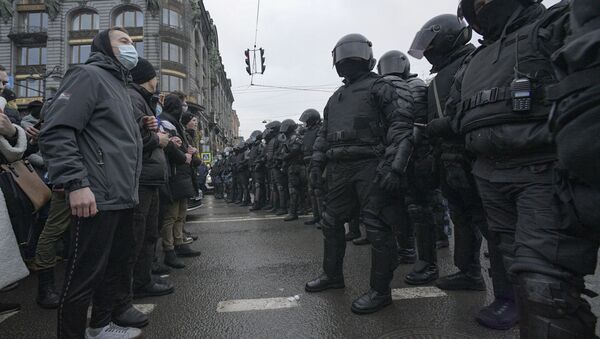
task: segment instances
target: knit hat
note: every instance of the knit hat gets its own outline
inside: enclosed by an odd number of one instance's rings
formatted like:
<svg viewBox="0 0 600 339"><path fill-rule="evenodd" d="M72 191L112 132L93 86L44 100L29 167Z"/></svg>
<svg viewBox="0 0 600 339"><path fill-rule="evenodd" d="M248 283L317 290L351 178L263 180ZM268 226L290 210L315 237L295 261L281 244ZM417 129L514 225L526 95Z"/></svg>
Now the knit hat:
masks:
<svg viewBox="0 0 600 339"><path fill-rule="evenodd" d="M133 81L137 84L142 84L147 82L157 76L157 74L152 64L147 60L141 57L139 57L137 65L130 71Z"/></svg>
<svg viewBox="0 0 600 339"><path fill-rule="evenodd" d="M195 117L194 115L188 112L184 113L183 113L181 118L181 122L184 127Z"/></svg>

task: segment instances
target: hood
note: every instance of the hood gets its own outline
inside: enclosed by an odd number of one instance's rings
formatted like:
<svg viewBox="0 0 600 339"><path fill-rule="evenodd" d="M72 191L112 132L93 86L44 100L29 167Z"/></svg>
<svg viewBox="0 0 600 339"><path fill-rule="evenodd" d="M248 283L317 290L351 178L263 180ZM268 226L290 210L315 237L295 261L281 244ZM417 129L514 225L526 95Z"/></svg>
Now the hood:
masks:
<svg viewBox="0 0 600 339"><path fill-rule="evenodd" d="M91 53L85 64L89 65L93 65L101 68L106 70L118 79L122 81L127 84L132 81L128 70L115 60L114 59L99 52Z"/></svg>
<svg viewBox="0 0 600 339"><path fill-rule="evenodd" d="M173 95L169 95L165 98L163 106L163 112L167 113L173 117L178 121L180 120L183 113L182 102L177 96Z"/></svg>

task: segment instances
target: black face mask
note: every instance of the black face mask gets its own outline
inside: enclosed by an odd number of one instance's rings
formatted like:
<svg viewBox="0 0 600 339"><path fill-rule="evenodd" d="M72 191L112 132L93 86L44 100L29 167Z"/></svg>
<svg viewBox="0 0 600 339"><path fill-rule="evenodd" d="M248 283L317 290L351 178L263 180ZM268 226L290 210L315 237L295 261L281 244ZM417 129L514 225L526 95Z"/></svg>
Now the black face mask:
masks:
<svg viewBox="0 0 600 339"><path fill-rule="evenodd" d="M446 62L447 58L447 56L440 55L435 53L431 50L427 50L423 52L424 56L433 67L438 67L442 65Z"/></svg>
<svg viewBox="0 0 600 339"><path fill-rule="evenodd" d="M485 39L494 40L498 40L501 36L505 27L513 13L518 9L519 3L515 0L495 0L483 7L477 15L477 19L481 33Z"/></svg>
<svg viewBox="0 0 600 339"><path fill-rule="evenodd" d="M369 66L369 62L365 60L355 60L347 59L342 61L335 65L338 74L346 79L350 82L354 81L370 71Z"/></svg>

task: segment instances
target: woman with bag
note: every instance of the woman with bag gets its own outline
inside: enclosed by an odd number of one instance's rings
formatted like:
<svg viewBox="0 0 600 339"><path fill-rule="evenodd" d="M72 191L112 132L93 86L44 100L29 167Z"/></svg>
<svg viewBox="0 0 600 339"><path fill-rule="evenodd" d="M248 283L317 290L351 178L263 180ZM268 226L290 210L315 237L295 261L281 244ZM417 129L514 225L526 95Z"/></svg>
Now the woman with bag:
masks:
<svg viewBox="0 0 600 339"><path fill-rule="evenodd" d="M13 229L6 202L4 193L5 189L13 189L10 187L6 187L5 183L10 182L10 173L0 173L1 176L7 179L0 181L0 186L2 189L0 192L0 257L4 258L0 262L0 290L8 287L27 276L29 273L23 261ZM11 123L9 119L3 112L2 108L0 108L0 155L8 164L21 159L27 147L27 141L25 131L18 126ZM0 315L18 311L21 309L19 304L2 303L0 300Z"/></svg>

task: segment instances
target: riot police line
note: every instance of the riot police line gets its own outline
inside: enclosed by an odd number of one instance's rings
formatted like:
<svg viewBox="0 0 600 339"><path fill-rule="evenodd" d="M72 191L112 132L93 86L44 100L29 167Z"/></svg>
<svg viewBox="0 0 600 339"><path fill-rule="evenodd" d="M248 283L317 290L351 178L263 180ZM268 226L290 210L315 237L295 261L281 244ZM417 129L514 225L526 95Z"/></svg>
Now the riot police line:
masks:
<svg viewBox="0 0 600 339"><path fill-rule="evenodd" d="M301 115L302 127L291 120L269 122L264 131L254 131L247 142L228 148L213 168L218 196L243 205L252 205L251 210L270 210L290 221L297 219L300 212L310 208L314 216L307 224L320 224L324 236L323 273L306 284L306 291L312 293L345 287L343 268L346 241L344 223L359 219L365 225L372 258L370 289L352 303L351 310L358 314L373 313L392 303L390 283L398 263L414 263L413 269L404 279L407 284L419 285L434 282L443 290L486 290L480 261L482 237L487 239L494 301L474 315L482 326L503 330L519 325L521 338L594 338L596 319L583 295L594 295L585 289L583 277L594 273L598 251L600 147L599 86L600 6L592 0L563 1L547 9L538 0L461 0L458 15L440 15L430 19L416 35L407 53L416 58L427 58L434 76L428 84L411 73L408 57L398 50L383 55L376 70L371 41L358 33L342 37L333 50L333 63L344 84L329 99L322 116L312 108ZM438 278L436 250L436 192L439 188L448 203L454 230L456 273ZM472 29L483 37L478 48L471 44Z"/></svg>

